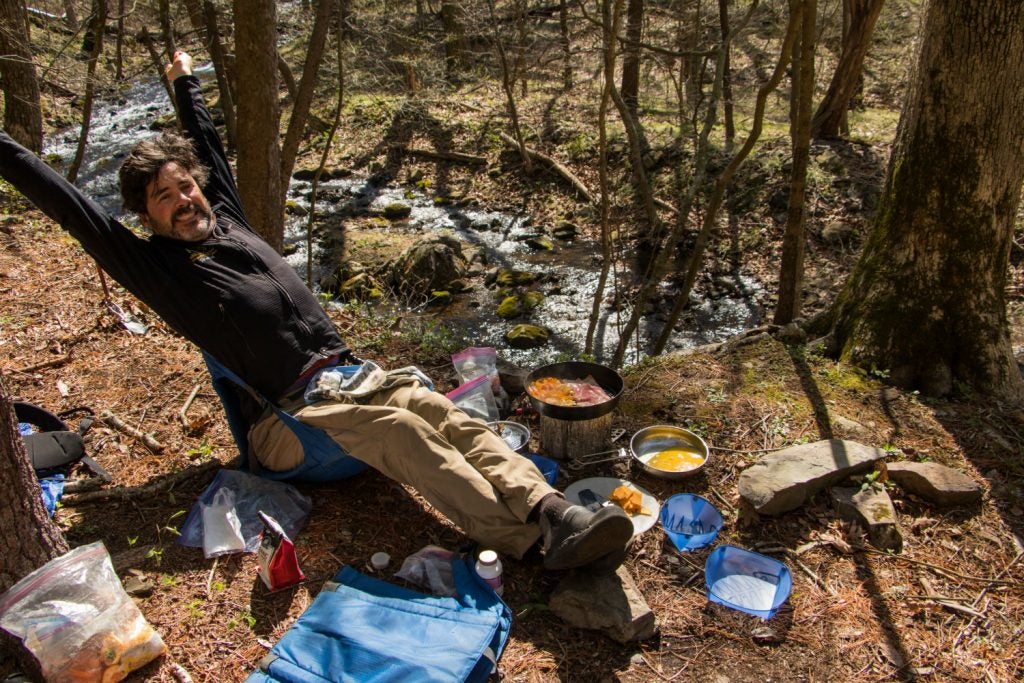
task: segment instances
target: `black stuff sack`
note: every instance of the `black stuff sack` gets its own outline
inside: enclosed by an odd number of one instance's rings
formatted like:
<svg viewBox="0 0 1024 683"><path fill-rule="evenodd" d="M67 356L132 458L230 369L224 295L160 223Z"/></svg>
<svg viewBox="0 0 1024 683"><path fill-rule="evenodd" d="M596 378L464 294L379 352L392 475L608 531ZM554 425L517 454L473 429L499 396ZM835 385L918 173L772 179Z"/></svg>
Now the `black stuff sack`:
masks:
<svg viewBox="0 0 1024 683"><path fill-rule="evenodd" d="M41 407L30 403L15 401L14 406L16 416L30 462L38 477L42 479L59 474L67 475L75 464L81 462L95 475L108 482L112 479L110 475L90 457L86 455L83 436L92 423L92 418L88 416L81 421L78 431L73 431L60 417Z"/></svg>

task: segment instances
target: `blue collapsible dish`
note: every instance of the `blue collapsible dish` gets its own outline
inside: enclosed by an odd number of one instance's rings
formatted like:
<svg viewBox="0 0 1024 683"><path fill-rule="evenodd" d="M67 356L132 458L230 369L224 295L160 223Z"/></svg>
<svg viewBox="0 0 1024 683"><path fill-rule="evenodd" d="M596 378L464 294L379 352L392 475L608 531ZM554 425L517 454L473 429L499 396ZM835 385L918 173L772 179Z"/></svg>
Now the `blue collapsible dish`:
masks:
<svg viewBox="0 0 1024 683"><path fill-rule="evenodd" d="M786 601L791 593L792 585L791 573L786 565L770 557L730 545L722 545L713 550L706 561L705 578L709 601L765 619L770 619Z"/></svg>
<svg viewBox="0 0 1024 683"><path fill-rule="evenodd" d="M688 493L680 493L672 496L664 502L660 512L660 521L666 534L676 548L681 551L690 551L705 547L714 541L723 523L723 515L708 501L700 496Z"/></svg>

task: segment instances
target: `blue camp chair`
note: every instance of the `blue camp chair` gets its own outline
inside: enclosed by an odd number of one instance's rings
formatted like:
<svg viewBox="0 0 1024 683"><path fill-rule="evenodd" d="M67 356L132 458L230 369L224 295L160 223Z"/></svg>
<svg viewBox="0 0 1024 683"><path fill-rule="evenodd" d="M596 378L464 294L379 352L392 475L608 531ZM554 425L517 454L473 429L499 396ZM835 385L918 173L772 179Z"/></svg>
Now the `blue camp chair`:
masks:
<svg viewBox="0 0 1024 683"><path fill-rule="evenodd" d="M262 399L274 409L281 421L293 431L303 446L305 457L301 464L290 470L278 472L263 469L258 472L260 476L270 479L285 481L323 482L340 480L357 474L367 469L367 464L352 457L323 430L304 424L268 400ZM207 352L203 350L202 354L211 376L213 386L223 406L230 430L241 454L241 469L249 469L250 457L247 434L249 426L242 416L241 404L236 387L259 396L246 383Z"/></svg>

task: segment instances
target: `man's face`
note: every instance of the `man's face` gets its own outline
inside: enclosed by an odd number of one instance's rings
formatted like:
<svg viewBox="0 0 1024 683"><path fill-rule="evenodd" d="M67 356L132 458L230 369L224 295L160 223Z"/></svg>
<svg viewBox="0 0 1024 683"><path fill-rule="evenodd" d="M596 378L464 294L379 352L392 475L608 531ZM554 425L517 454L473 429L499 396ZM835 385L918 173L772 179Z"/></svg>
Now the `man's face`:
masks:
<svg viewBox="0 0 1024 683"><path fill-rule="evenodd" d="M142 223L157 235L184 241L194 242L203 240L212 233L214 222L213 215L207 200L189 172L176 162L171 161L165 164L154 179L146 187L146 214L140 217Z"/></svg>

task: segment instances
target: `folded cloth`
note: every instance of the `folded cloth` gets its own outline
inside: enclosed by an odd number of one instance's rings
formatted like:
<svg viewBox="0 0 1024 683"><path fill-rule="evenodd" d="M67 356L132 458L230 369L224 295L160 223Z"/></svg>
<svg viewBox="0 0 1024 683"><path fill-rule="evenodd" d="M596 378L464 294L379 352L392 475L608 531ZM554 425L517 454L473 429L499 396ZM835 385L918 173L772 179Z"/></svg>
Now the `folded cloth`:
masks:
<svg viewBox="0 0 1024 683"><path fill-rule="evenodd" d="M303 396L307 404L325 400L343 401L347 400L359 402L380 391L406 384L418 383L433 391L433 382L424 373L414 366L409 366L390 371L386 371L372 361L364 361L361 365L328 367L319 370L311 379Z"/></svg>

